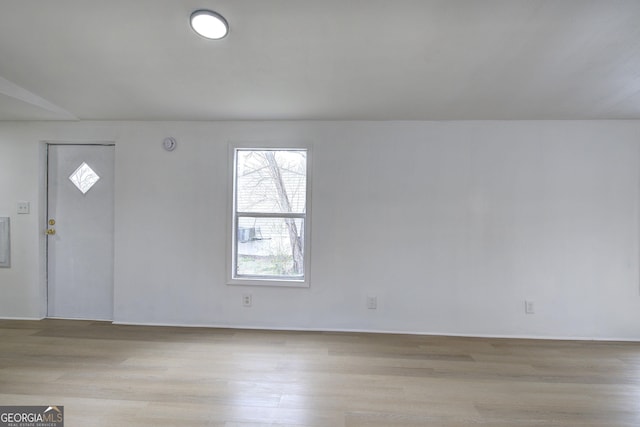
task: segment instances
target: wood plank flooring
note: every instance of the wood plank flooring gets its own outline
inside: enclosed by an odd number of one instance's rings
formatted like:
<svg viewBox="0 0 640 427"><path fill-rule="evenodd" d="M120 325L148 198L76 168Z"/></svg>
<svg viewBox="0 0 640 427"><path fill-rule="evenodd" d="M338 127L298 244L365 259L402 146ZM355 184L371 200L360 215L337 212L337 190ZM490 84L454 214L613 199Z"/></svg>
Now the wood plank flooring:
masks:
<svg viewBox="0 0 640 427"><path fill-rule="evenodd" d="M218 427L309 426L351 427L466 426L640 426L640 343L523 340L343 333L286 332L220 329L123 326L103 322L47 320L41 321L0 321L0 405L65 405L65 427L120 426L214 426Z"/></svg>

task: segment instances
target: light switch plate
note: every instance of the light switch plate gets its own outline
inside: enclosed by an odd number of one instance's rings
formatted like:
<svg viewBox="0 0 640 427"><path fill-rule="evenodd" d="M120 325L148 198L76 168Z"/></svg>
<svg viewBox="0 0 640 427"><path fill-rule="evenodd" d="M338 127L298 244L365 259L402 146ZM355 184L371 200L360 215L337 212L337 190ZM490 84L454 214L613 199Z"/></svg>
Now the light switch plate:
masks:
<svg viewBox="0 0 640 427"><path fill-rule="evenodd" d="M17 205L17 213L20 214L29 214L30 212L30 203L26 201L19 201Z"/></svg>

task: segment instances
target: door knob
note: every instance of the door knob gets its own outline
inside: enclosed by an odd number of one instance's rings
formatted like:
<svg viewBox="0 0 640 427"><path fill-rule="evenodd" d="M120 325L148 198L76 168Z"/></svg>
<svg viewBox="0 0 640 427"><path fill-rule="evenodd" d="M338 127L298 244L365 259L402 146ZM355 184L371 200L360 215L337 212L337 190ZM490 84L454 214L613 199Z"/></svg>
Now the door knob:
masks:
<svg viewBox="0 0 640 427"><path fill-rule="evenodd" d="M47 229L46 234L49 235L55 235L56 233L55 229Z"/></svg>

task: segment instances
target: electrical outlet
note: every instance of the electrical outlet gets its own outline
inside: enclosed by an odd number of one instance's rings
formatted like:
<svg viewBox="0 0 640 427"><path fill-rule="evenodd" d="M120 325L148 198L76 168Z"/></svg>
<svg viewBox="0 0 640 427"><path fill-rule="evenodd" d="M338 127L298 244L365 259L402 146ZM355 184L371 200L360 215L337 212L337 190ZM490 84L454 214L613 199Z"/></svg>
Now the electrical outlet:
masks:
<svg viewBox="0 0 640 427"><path fill-rule="evenodd" d="M525 301L525 313L528 314L535 314L535 306L533 301Z"/></svg>
<svg viewBox="0 0 640 427"><path fill-rule="evenodd" d="M252 294L243 294L242 297L242 303L244 307L251 307L252 305Z"/></svg>
<svg viewBox="0 0 640 427"><path fill-rule="evenodd" d="M370 309L377 309L377 297L375 296L368 296L367 299L367 308Z"/></svg>

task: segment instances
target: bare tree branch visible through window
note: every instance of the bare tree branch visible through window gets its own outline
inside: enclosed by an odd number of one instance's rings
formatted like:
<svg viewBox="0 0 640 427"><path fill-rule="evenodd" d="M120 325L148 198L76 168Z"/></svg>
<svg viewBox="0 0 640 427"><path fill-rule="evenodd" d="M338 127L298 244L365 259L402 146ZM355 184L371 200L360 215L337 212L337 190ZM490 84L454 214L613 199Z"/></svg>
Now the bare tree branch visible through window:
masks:
<svg viewBox="0 0 640 427"><path fill-rule="evenodd" d="M268 151L264 153L272 179L277 191L278 201L282 211L288 213L293 212L291 205L278 163L276 161L274 151ZM295 222L292 218L285 218L292 250L293 266L294 273L298 274L302 274L303 270L303 253L301 235L299 235Z"/></svg>

